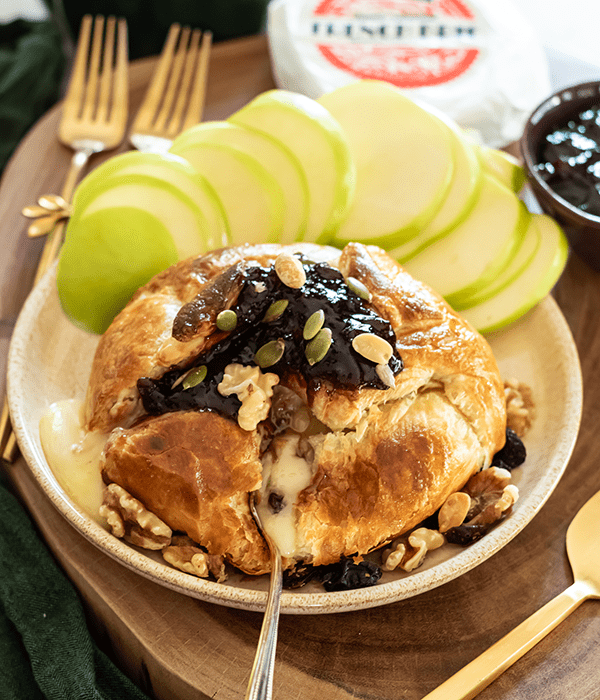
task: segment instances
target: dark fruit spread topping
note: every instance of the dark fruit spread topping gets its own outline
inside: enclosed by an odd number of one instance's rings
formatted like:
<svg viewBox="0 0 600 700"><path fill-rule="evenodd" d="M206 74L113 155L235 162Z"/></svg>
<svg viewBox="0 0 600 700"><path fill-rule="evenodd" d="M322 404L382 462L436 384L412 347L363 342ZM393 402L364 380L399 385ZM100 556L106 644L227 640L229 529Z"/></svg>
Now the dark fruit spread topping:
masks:
<svg viewBox="0 0 600 700"><path fill-rule="evenodd" d="M564 124L547 135L540 148L536 170L553 191L572 205L592 215L600 216L600 107L591 107L567 119Z"/></svg>
<svg viewBox="0 0 600 700"><path fill-rule="evenodd" d="M262 371L277 374L281 380L292 374L301 376L306 384L309 397L325 380L334 387L349 390L368 387L384 390L390 387L390 380L403 369L403 363L395 348L396 339L390 323L378 315L356 284L349 284L338 270L324 263L314 263L296 258L299 268L277 273L276 264L269 268L254 266L246 268L240 277L240 266L231 268L193 301L183 307L174 324L174 336L183 339L193 337L204 324L211 323L222 338L188 368L171 370L159 379L142 378L138 380L138 389L146 412L151 414L190 409L213 409L234 418L240 405L237 395L222 396L217 388L228 365L259 366ZM301 287L290 286L290 278L297 279L300 274ZM219 302L227 305L219 308Z"/></svg>

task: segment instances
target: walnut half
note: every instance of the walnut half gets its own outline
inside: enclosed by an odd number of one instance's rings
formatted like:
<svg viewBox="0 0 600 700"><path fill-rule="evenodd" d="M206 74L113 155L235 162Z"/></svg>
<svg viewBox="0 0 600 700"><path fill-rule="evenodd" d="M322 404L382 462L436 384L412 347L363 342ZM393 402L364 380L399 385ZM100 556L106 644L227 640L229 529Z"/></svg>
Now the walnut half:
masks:
<svg viewBox="0 0 600 700"><path fill-rule="evenodd" d="M155 515L146 509L141 502L133 497L124 489L115 483L110 483L105 490L103 503L100 508L100 515L106 518L113 535L145 549L160 550L170 544L172 535L171 529Z"/></svg>
<svg viewBox="0 0 600 700"><path fill-rule="evenodd" d="M202 549L190 538L186 536L176 536L172 538L171 544L163 549L162 554L166 562L180 570L202 578L207 578L210 574L220 583L227 579L223 557L218 555L210 555Z"/></svg>

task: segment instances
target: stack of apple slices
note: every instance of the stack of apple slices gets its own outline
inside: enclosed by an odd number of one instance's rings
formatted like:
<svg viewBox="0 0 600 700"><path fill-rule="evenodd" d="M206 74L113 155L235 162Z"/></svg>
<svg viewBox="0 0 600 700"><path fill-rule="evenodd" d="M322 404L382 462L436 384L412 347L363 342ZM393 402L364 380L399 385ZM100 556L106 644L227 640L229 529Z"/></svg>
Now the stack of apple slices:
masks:
<svg viewBox="0 0 600 700"><path fill-rule="evenodd" d="M566 263L567 247L564 235L553 219L529 212L517 195L525 180L523 169L513 157L478 144L443 115L411 100L390 84L378 81L358 81L315 99L279 89L263 93L225 121L202 123L179 135L166 155L131 152L109 159L80 182L58 267L58 289L63 308L76 324L91 332L101 333L139 285L179 259L228 244L307 241L340 246L352 240L383 247L416 277L431 285L482 332L492 331L520 317L551 290Z"/></svg>

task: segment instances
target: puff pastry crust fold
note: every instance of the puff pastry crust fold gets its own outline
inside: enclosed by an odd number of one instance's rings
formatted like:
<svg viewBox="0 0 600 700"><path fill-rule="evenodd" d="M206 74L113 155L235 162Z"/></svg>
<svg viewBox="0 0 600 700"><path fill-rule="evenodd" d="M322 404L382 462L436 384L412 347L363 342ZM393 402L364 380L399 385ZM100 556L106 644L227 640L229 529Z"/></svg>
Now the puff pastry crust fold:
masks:
<svg viewBox="0 0 600 700"><path fill-rule="evenodd" d="M210 318L184 342L172 338L172 327L178 312L233 265L270 267L282 250L325 261L363 284L370 291L370 303L379 316L391 324L404 369L396 375L394 386L384 390L372 387L346 388L324 381L311 389L300 374L292 372L280 382L306 403L320 427L301 435L311 483L301 490L292 506L296 548L284 563L289 568L301 561L317 565L337 562L342 555L364 554L387 543L431 515L480 468L487 467L505 440L506 414L503 384L489 344L430 288L416 280L379 248L350 243L342 251L310 244L258 245L224 249L176 264L139 290L101 339L93 364L86 401L87 428L111 432L103 463L104 480L120 484L174 530L183 531L213 554L218 554L243 571L258 574L269 569L267 550L248 509L248 492L261 488L266 500L270 493L261 462L266 444L261 430L244 431L232 420L214 411L177 411L159 416L145 416L135 384L140 377L158 378L175 367L187 367L223 337Z"/></svg>

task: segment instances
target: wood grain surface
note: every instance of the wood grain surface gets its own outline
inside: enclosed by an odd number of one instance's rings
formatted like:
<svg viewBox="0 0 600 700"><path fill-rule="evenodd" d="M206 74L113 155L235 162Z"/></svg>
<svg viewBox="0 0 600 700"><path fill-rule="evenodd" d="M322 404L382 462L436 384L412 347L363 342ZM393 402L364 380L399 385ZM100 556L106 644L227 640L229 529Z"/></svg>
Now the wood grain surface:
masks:
<svg viewBox="0 0 600 700"><path fill-rule="evenodd" d="M571 583L571 574L565 550L565 530L579 507L600 488L600 276L573 255L554 293L573 332L581 358L584 381L584 412L580 435L568 469L553 495L526 529L492 558L458 579L412 599L369 610L325 616L284 616L281 622L273 697L308 700L363 698L367 700L414 700L421 698ZM158 586L99 552L61 517L40 490L21 459L5 467L59 562L80 592L88 613L90 629L101 646L146 693L160 700L236 700L244 696L261 623L261 615L208 604ZM27 239L21 209L42 194L58 191L71 155L54 138L60 113L59 105L42 118L23 141L6 170L0 185L0 361L5 367L7 347L14 322L29 289L42 242ZM479 695L484 700L583 700L600 698L600 602L589 600L528 654ZM258 93L273 86L265 38L253 37L215 46L211 60L206 120L225 117ZM136 110L155 62L145 59L131 66L131 109Z"/></svg>

